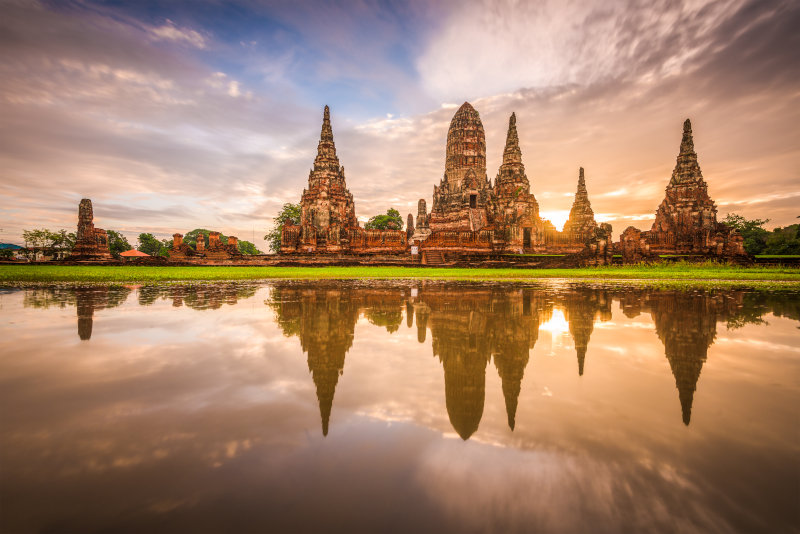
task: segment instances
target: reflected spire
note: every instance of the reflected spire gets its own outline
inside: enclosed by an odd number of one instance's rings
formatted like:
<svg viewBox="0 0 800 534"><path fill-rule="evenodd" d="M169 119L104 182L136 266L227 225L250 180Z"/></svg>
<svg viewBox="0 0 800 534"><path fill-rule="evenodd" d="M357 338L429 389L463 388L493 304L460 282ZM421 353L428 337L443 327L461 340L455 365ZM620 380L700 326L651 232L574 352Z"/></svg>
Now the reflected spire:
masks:
<svg viewBox="0 0 800 534"><path fill-rule="evenodd" d="M397 331L402 323L402 311L405 300L402 293L350 288L343 282L328 285L321 281L309 286L275 283L268 303L275 311L278 324L286 336L297 336L300 340L301 348L307 355L307 362L316 390L323 436L327 436L329 430L335 393L339 378L343 373L345 358L353 343L356 324L362 312L372 325L383 327L390 333Z"/></svg>
<svg viewBox="0 0 800 534"><path fill-rule="evenodd" d="M445 395L447 411L451 424L461 438L465 441L478 429L483 413L485 398L485 372L487 360L479 354L466 354L460 358L447 358L443 363L445 374Z"/></svg>
<svg viewBox="0 0 800 534"><path fill-rule="evenodd" d="M302 350L307 354L307 364L315 386L319 409L323 436L327 436L335 393L339 377L343 372L345 357L353 342L355 325L359 317L358 296L337 286L331 288L320 285L309 287L297 287L289 285L285 287L277 286L273 291L269 303L276 312L278 323L286 336L299 336Z"/></svg>
<svg viewBox="0 0 800 534"><path fill-rule="evenodd" d="M508 426L513 431L515 428L515 419L524 371L529 359L529 352L526 346L524 352L510 357L506 357L499 355L494 355L494 362L501 380L502 388L506 410Z"/></svg>
<svg viewBox="0 0 800 534"><path fill-rule="evenodd" d="M718 303L707 295L686 294L679 292L661 292L652 294L648 300L658 336L664 344L666 356L675 380L680 402L683 422L688 426L691 420L693 398L703 365L706 361L708 348L713 344L716 334L716 323L718 312Z"/></svg>
<svg viewBox="0 0 800 534"><path fill-rule="evenodd" d="M323 436L327 436L335 391L339 376L343 373L344 357L342 353L341 364L339 368L339 363L336 358L330 359L324 356L320 357L316 357L309 354L309 368L316 388L316 392L319 406Z"/></svg>
<svg viewBox="0 0 800 534"><path fill-rule="evenodd" d="M74 288L78 323L78 332L79 338L83 341L87 341L91 339L93 328L93 316L95 311L100 309L117 307L125 301L131 290L127 288L107 287L97 287L93 288Z"/></svg>
<svg viewBox="0 0 800 534"><path fill-rule="evenodd" d="M611 319L611 299L605 290L597 290L592 292L571 293L566 295L563 301L564 308L570 334L573 340L576 352L579 376L583 376L586 356L591 336L593 332L595 319L599 317L603 322Z"/></svg>

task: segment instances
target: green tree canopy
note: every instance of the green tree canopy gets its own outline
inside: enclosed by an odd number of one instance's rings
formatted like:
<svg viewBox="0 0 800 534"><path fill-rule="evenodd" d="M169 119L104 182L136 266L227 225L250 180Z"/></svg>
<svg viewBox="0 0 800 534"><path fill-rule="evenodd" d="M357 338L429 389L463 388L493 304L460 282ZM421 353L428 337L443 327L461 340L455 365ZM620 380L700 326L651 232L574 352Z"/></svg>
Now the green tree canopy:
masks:
<svg viewBox="0 0 800 534"><path fill-rule="evenodd" d="M116 258L120 258L120 253L132 249L132 247L125 236L118 232L111 230L107 230L109 248L112 255Z"/></svg>
<svg viewBox="0 0 800 534"><path fill-rule="evenodd" d="M787 255L795 255L800 254L800 224L795 224L780 228L776 228L766 236L766 246L763 251L762 254Z"/></svg>
<svg viewBox="0 0 800 534"><path fill-rule="evenodd" d="M781 255L791 255L800 254L800 223L783 227L776 227L770 232L763 227L770 219L749 219L734 213L727 215L723 222L739 231L744 239L744 246L748 253L752 254Z"/></svg>
<svg viewBox="0 0 800 534"><path fill-rule="evenodd" d="M262 254L262 252L251 242L244 240L240 240L238 243L239 252L246 255L251 255Z"/></svg>
<svg viewBox="0 0 800 534"><path fill-rule="evenodd" d="M389 229L398 230L402 230L403 226L403 219L399 212L393 208L389 208L385 215L378 215L371 217L364 227L367 229L377 229L384 230Z"/></svg>
<svg viewBox="0 0 800 534"><path fill-rule="evenodd" d="M138 245L137 250L148 254L152 256L161 256L165 257L169 256L169 249L171 246L171 240L158 240L152 233L141 233L138 238Z"/></svg>
<svg viewBox="0 0 800 534"><path fill-rule="evenodd" d="M49 254L57 255L60 252L63 257L71 251L75 244L76 234L63 229L54 231L44 228L30 230L23 230L23 237L27 249L38 249ZM33 250L22 251L29 259L33 258L34 254Z"/></svg>
<svg viewBox="0 0 800 534"><path fill-rule="evenodd" d="M264 238L268 243L271 251L276 253L280 251L282 230L285 223L289 222L295 225L300 225L301 208L299 204L285 203L276 217L274 218L275 226Z"/></svg>
<svg viewBox="0 0 800 534"><path fill-rule="evenodd" d="M763 227L770 219L754 219L750 220L740 215L730 212L722 222L737 230L742 236L744 240L744 248L750 254L763 254L766 247L766 239L769 232Z"/></svg>
<svg viewBox="0 0 800 534"><path fill-rule="evenodd" d="M52 231L45 228L30 230L23 230L23 236L26 246L45 249L64 250L71 250L74 246L76 238L75 233L70 233L63 229L56 231Z"/></svg>

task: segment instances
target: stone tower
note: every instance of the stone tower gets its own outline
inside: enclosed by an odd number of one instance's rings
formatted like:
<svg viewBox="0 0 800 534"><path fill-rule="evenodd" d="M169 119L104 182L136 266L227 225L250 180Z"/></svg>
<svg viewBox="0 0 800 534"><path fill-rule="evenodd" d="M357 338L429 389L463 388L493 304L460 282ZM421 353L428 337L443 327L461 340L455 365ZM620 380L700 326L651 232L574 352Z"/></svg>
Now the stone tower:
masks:
<svg viewBox="0 0 800 534"><path fill-rule="evenodd" d="M492 190L486 174L486 146L484 129L479 114L469 103L465 102L454 115L449 128L447 139L445 172L439 186L434 186L433 204L429 219L431 231L446 230L469 230L476 231L487 225L486 207Z"/></svg>
<svg viewBox="0 0 800 534"><path fill-rule="evenodd" d="M506 142L503 155L503 159L494 183L495 194L499 197L509 197L530 194L530 184L525 172L516 125L516 116L513 112L510 117ZM536 207L536 213L538 216L538 204L533 197L532 200Z"/></svg>
<svg viewBox="0 0 800 534"><path fill-rule="evenodd" d="M530 191L530 184L523 165L516 124L516 116L514 112L510 117L502 164L495 179L492 200L492 217L496 230L507 236L507 246L522 253L537 241L542 228L539 212L539 206L534 196Z"/></svg>
<svg viewBox="0 0 800 534"><path fill-rule="evenodd" d="M711 238L717 227L716 206L708 194L707 186L700 169L694 147L692 131L690 120L686 119L683 128L683 135L677 160L665 196L656 213L656 217L650 232L653 244L674 246L678 252L704 252L711 244Z"/></svg>
<svg viewBox="0 0 800 534"><path fill-rule="evenodd" d="M565 224L563 231L571 236L571 239L577 242L583 242L593 235L594 230L597 226L588 196L588 194L585 182L584 170L581 166L579 172L578 185L574 201L568 219Z"/></svg>
<svg viewBox="0 0 800 534"><path fill-rule="evenodd" d="M301 215L302 241L314 250L335 252L341 249L343 243L347 238L345 230L358 227L353 198L346 185L344 167L340 166L333 138L329 107L325 105L318 151L308 179L308 189L304 190L301 199Z"/></svg>
<svg viewBox="0 0 800 534"><path fill-rule="evenodd" d="M87 198L81 200L79 205L76 241L70 257L74 259L84 259L98 261L112 260L108 242L107 232L103 229L95 228L93 221L93 209L91 200Z"/></svg>

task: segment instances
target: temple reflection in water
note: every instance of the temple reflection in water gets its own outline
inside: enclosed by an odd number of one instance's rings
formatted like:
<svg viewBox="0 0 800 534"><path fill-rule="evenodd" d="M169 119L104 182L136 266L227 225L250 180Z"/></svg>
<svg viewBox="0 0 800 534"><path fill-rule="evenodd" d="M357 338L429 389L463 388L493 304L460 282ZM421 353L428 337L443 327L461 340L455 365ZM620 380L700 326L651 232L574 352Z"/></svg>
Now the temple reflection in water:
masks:
<svg viewBox="0 0 800 534"><path fill-rule="evenodd" d="M690 425L694 396L709 347L714 343L719 321L733 328L762 321L761 317L768 312L800 320L797 299L771 294L730 291L717 293L618 288L575 287L548 289L518 285L419 283L363 285L353 282L274 282L267 303L274 311L277 323L285 336L298 337L316 390L323 436L328 434L336 388L345 367L345 359L354 342L356 324L361 316L392 335L404 325L416 329L418 343L427 343L429 330L432 352L443 368L445 405L452 428L465 441L477 431L484 413L487 365L492 361L501 381L508 427L514 431L520 394L531 352L538 341L541 326L557 316L563 316L575 350L577 373L581 377L590 366L586 361L595 324L611 319L614 300L628 319L649 313L675 380L684 424ZM95 311L122 305L135 288L139 305L148 306L161 299L197 310L214 309L253 297L261 286L257 284L198 285L25 289L24 305L28 307L76 306L78 319L78 334L81 340L91 339Z"/></svg>
<svg viewBox="0 0 800 534"><path fill-rule="evenodd" d="M584 374L587 351L596 321L610 321L614 299L618 301L626 316L634 317L644 312L650 314L676 382L684 424L690 423L693 398L708 349L715 341L717 321L735 325L756 321L782 299L755 295L747 302L745 292L729 292L717 296L704 292L603 289L580 287L555 291L526 287L465 285L454 287L430 282L413 288L359 289L326 288L319 285L278 284L274 290L272 303L285 334L299 336L317 390L322 420L323 434L327 434L332 401L339 374L343 373L345 356L352 344L356 321L363 314L372 323L384 327L391 333L399 328L404 310L407 328L416 325L418 342L425 343L429 329L433 355L438 358L444 371L446 409L454 430L465 440L476 432L483 416L486 390L486 368L492 360L501 380L509 429L514 430L518 401L531 351L537 342L540 326L551 319L554 310L562 310L575 348L578 375ZM797 310L791 309L787 315L798 316Z"/></svg>

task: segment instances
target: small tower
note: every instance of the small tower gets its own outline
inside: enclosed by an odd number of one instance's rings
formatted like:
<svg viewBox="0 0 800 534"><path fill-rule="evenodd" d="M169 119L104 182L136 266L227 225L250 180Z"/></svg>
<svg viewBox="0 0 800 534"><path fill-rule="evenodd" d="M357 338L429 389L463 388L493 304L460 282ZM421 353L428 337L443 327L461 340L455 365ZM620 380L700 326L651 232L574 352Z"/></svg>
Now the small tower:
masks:
<svg viewBox="0 0 800 534"><path fill-rule="evenodd" d="M563 231L571 236L571 239L575 242L582 243L589 239L597 226L588 196L585 180L584 170L582 166L579 170L578 185L574 201L568 219L565 224Z"/></svg>

